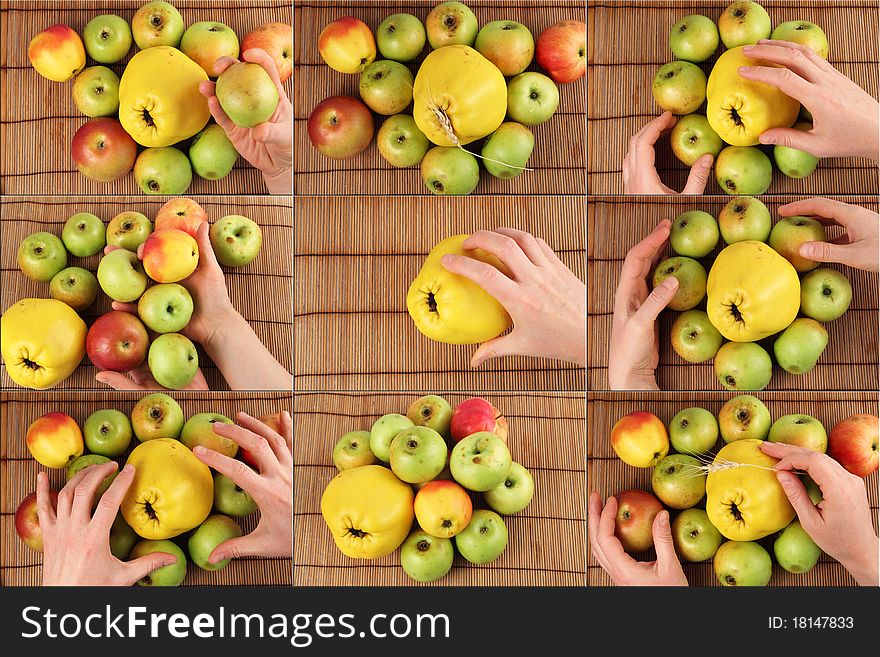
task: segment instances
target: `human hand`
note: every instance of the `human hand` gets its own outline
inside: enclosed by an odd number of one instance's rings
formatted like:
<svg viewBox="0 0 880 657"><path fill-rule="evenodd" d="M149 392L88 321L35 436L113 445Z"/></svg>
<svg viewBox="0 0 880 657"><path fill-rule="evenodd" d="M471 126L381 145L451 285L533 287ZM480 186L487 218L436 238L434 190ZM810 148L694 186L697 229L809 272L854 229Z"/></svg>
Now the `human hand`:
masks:
<svg viewBox="0 0 880 657"><path fill-rule="evenodd" d="M765 40L759 40L757 45L744 47L743 53L753 59L778 65L783 68L763 66L740 67L738 71L741 77L771 85L801 103L812 115L813 127L809 132L790 128L776 128L765 131L759 138L761 144L776 144L805 151L819 157L860 156L880 162L880 105L878 101L806 46L786 41Z"/></svg>
<svg viewBox="0 0 880 657"><path fill-rule="evenodd" d="M867 271L877 272L880 258L880 215L862 207L823 198L814 198L788 204L777 208L781 216L792 216L803 215L812 216L826 225L841 225L845 230L843 235L829 242L808 242L801 245L799 252L801 256L820 262L836 262Z"/></svg>
<svg viewBox="0 0 880 657"><path fill-rule="evenodd" d="M668 110L642 128L630 138L627 152L623 164L624 194L661 194L670 195L679 193L662 183L655 167L655 143L675 125L678 120ZM714 158L710 153L700 157L692 167L682 194L703 194L710 175Z"/></svg>
<svg viewBox="0 0 880 657"><path fill-rule="evenodd" d="M228 477L238 486L249 493L260 509L260 519L254 531L247 535L227 540L216 547L209 557L209 562L215 564L224 559L248 556L277 556L286 557L292 555L292 423L289 412L283 411L280 416L281 432L277 433L263 423L245 413L238 413L236 417L238 425L218 423L213 424L214 432L231 440L250 453L257 465L258 470L254 470L245 463L201 446L194 447L193 453L205 464Z"/></svg>
<svg viewBox="0 0 880 657"><path fill-rule="evenodd" d="M490 265L465 256L447 255L442 258L442 264L449 271L465 277L481 287L503 305L513 321L513 331L482 344L473 355L470 363L474 368L491 358L512 355L522 355L560 359L586 365L586 286L561 261L545 241L523 231L507 228L499 228L493 231L477 231L464 242L464 249L482 249L498 257L511 273L511 278Z"/></svg>
<svg viewBox="0 0 880 657"><path fill-rule="evenodd" d="M273 115L265 122L251 128L238 127L222 108L215 94L215 83L208 81L200 83L199 92L208 98L208 106L216 122L221 126L236 149L245 159L262 172L270 194L292 194L292 105L282 84L274 61L270 55L261 49L249 49L242 54L242 61L258 64L265 69L274 83L279 93L279 103ZM230 57L222 57L215 62L214 70L218 75L239 61Z"/></svg>
<svg viewBox="0 0 880 657"><path fill-rule="evenodd" d="M598 493L591 491L589 501L588 533L593 555L615 584L625 586L689 586L675 551L670 526L669 513L664 510L657 514L652 525L652 532L657 560L650 562L639 562L626 553L622 545L614 534L618 503L615 497L609 497L603 510L601 498Z"/></svg>
<svg viewBox="0 0 880 657"><path fill-rule="evenodd" d="M100 371L95 375L96 380L107 385L116 390L136 390L140 391L157 390L166 390L166 388L158 383L153 377L146 360L135 368L126 372ZM181 390L209 390L208 384L200 367L193 380ZM122 309L131 312L126 308L116 308L114 301L114 309L118 310Z"/></svg>
<svg viewBox="0 0 880 657"><path fill-rule="evenodd" d="M775 467L778 471L777 478L797 514L802 527L818 546L830 556L839 561L854 577L860 585L878 586L878 538L873 529L872 517L864 481L859 477L850 473L828 455L788 444L764 442L760 445L763 452L779 460ZM805 471L822 490L823 499L818 505L814 505L799 477L790 470Z"/></svg>
<svg viewBox="0 0 880 657"><path fill-rule="evenodd" d="M57 509L52 508L48 479L44 472L39 473L37 479L37 504L38 518L43 537L43 586L130 586L156 569L176 563L175 555L157 552L124 563L111 554L109 540L110 530L125 494L133 481L134 467L127 464L98 501L93 516L92 511L94 497L100 484L118 467L115 461L103 464L90 466L77 473L58 494Z"/></svg>
<svg viewBox="0 0 880 657"><path fill-rule="evenodd" d="M656 324L659 314L671 301L679 286L679 281L673 276L668 277L650 293L646 279L652 272L668 241L671 225L670 220L663 220L651 233L627 253L616 292L609 353L608 381L610 389L658 389L656 378L656 369L659 363L659 335Z"/></svg>

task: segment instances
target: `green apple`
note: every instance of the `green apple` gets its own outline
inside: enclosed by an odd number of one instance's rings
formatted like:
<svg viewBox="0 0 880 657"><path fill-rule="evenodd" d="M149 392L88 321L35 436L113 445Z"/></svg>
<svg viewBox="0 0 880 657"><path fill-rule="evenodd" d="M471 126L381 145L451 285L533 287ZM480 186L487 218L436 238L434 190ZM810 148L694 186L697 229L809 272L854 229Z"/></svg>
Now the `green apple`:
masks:
<svg viewBox="0 0 880 657"><path fill-rule="evenodd" d="M255 260L259 253L262 245L262 232L258 224L252 220L242 215L228 215L211 225L210 234L211 243L218 261L222 265L233 267L239 267L244 266Z"/></svg>
<svg viewBox="0 0 880 657"><path fill-rule="evenodd" d="M139 246L145 242L147 238L152 232L152 224L148 218L141 213L133 211L127 211L117 215L111 219L107 226L106 235L106 243L129 251L136 252Z"/></svg>
<svg viewBox="0 0 880 657"><path fill-rule="evenodd" d="M430 582L438 580L447 574L452 566L454 555L452 541L448 538L442 538L434 537L420 529L412 532L401 546L400 558L402 567L409 577L418 582Z"/></svg>
<svg viewBox="0 0 880 657"><path fill-rule="evenodd" d="M774 556L781 567L790 573L802 573L809 572L817 563L821 555L822 551L802 527L799 520L795 520L780 532L773 544Z"/></svg>
<svg viewBox="0 0 880 657"><path fill-rule="evenodd" d="M500 556L508 544L508 531L502 518L495 512L483 509L479 509L474 511L470 521L463 531L455 536L455 544L460 554L468 561L475 564L486 564L492 562Z"/></svg>
<svg viewBox="0 0 880 657"><path fill-rule="evenodd" d="M157 383L166 388L175 389L182 389L189 385L195 377L198 370L198 354L194 345L189 339L178 333L169 333L158 336L150 345L148 356L148 363L150 371Z"/></svg>
<svg viewBox="0 0 880 657"><path fill-rule="evenodd" d="M764 203L756 198L748 196L740 196L729 201L721 211L718 220L721 236L728 245L738 242L752 240L766 242L771 232L772 224L770 212Z"/></svg>
<svg viewBox="0 0 880 657"><path fill-rule="evenodd" d="M142 540L132 548L128 557L128 561L157 552L166 553L176 557L176 563L161 567L139 580L137 585L142 586L174 587L180 585L186 577L187 563L186 556L181 548L170 540Z"/></svg>
<svg viewBox="0 0 880 657"><path fill-rule="evenodd" d="M472 154L459 148L435 146L427 152L421 162L421 176L428 189L435 195L467 195L475 190L479 182L480 172L477 160Z"/></svg>
<svg viewBox="0 0 880 657"><path fill-rule="evenodd" d="M225 515L217 514L211 514L190 536L188 542L188 550L193 563L205 570L214 571L222 569L229 563L230 559L224 559L215 564L209 562L210 555L219 545L228 540L242 536L241 527L231 518Z"/></svg>
<svg viewBox="0 0 880 657"><path fill-rule="evenodd" d="M98 253L103 249L106 243L106 231L102 220L94 214L83 212L71 216L65 223L61 237L63 244L69 253L77 257L89 257Z"/></svg>
<svg viewBox="0 0 880 657"><path fill-rule="evenodd" d="M532 475L527 469L518 463L512 462L507 475L502 483L490 490L485 492L484 498L489 507L500 514L511 515L520 512L528 506L534 495L535 487Z"/></svg>
<svg viewBox="0 0 880 657"><path fill-rule="evenodd" d="M756 44L760 39L768 39L771 34L772 23L767 11L759 4L750 0L741 0L732 3L723 11L718 21L718 25L720 37L726 48L730 49L740 46Z"/></svg>
<svg viewBox="0 0 880 657"><path fill-rule="evenodd" d="M109 463L111 459L101 455L95 454L87 454L78 457L71 462L66 471L66 481L68 482L79 472L91 466ZM101 496L105 493L117 476L118 472L114 471L103 480L96 490L92 503L93 508L96 505Z"/></svg>
<svg viewBox="0 0 880 657"><path fill-rule="evenodd" d="M391 469L398 478L405 482L413 484L431 481L440 474L446 465L447 453L447 446L442 436L436 431L426 426L413 426L398 433L392 441L390 447L390 461Z"/></svg>
<svg viewBox="0 0 880 657"><path fill-rule="evenodd" d="M214 124L210 124L198 133L191 142L188 153L193 171L201 178L209 180L218 180L224 178L231 172L239 154L221 126Z"/></svg>
<svg viewBox="0 0 880 657"><path fill-rule="evenodd" d="M526 72L515 76L508 83L508 90L507 97L509 118L526 126L535 126L545 122L555 113L559 103L559 93L555 83L548 76L535 72Z"/></svg>
<svg viewBox="0 0 880 657"><path fill-rule="evenodd" d="M393 413L384 415L375 421L371 428L369 445L372 452L380 461L387 463L390 461L390 447L395 435L415 425L409 418L400 414Z"/></svg>
<svg viewBox="0 0 880 657"><path fill-rule="evenodd" d="M417 58L421 53L425 45L427 37L425 29L420 19L410 13L399 13L388 16L378 27L375 34L377 46L383 58L400 62L409 62Z"/></svg>
<svg viewBox="0 0 880 657"><path fill-rule="evenodd" d="M451 1L440 3L429 13L425 21L427 39L433 49L437 49L445 46L460 44L470 46L474 44L478 31L478 22L475 15L468 6L461 2Z"/></svg>
<svg viewBox="0 0 880 657"><path fill-rule="evenodd" d="M403 64L390 60L378 60L367 66L361 74L359 84L359 94L368 107L379 114L388 115L398 114L408 107L413 99L413 91L414 77L412 72Z"/></svg>
<svg viewBox="0 0 880 657"><path fill-rule="evenodd" d="M766 350L757 343L745 343L729 342L721 346L714 359L714 366L717 379L726 390L762 390L768 385L772 376L772 361Z"/></svg>
<svg viewBox="0 0 880 657"><path fill-rule="evenodd" d="M533 36L527 27L521 23L509 20L497 20L488 23L481 28L474 43L474 49L495 65L505 77L517 75L526 70L533 58L535 51L535 44Z"/></svg>
<svg viewBox="0 0 880 657"><path fill-rule="evenodd" d="M774 40L782 40L801 44L810 48L821 57L827 60L829 52L829 46L827 38L823 30L817 24L807 21L795 20L781 23L773 30L770 38Z"/></svg>
<svg viewBox="0 0 880 657"><path fill-rule="evenodd" d="M94 274L86 269L75 267L67 267L56 274L50 282L49 293L52 298L63 302L78 312L85 310L93 303L97 296L99 289L99 284Z"/></svg>
<svg viewBox="0 0 880 657"><path fill-rule="evenodd" d="M684 17L674 24L669 35L669 42L673 55L678 59L696 63L704 62L714 54L719 44L719 33L714 21L706 16L697 14L692 14Z"/></svg>
<svg viewBox="0 0 880 657"><path fill-rule="evenodd" d="M215 88L216 97L224 111L237 126L251 128L268 121L276 111L280 98L278 88L263 67L255 63L239 62L229 67L218 77Z"/></svg>
<svg viewBox="0 0 880 657"><path fill-rule="evenodd" d="M707 118L700 114L690 114L680 118L672 129L670 135L670 141L673 152L677 158L687 166L693 166L704 154L710 154L715 158L723 148L723 141L709 124Z"/></svg>
<svg viewBox="0 0 880 657"><path fill-rule="evenodd" d="M156 284L147 289L138 301L138 315L145 325L151 330L158 333L169 333L178 332L187 326L191 318L194 308L193 300L188 290L181 285L176 283Z"/></svg>
<svg viewBox="0 0 880 657"><path fill-rule="evenodd" d="M694 457L684 454L672 454L663 458L653 469L651 481L653 492L666 506L675 509L687 509L696 505L706 495L706 476L702 469L702 463Z"/></svg>
<svg viewBox="0 0 880 657"><path fill-rule="evenodd" d="M787 372L794 374L804 374L813 368L828 344L828 333L818 322L809 318L796 318L779 336L773 344L773 350L777 363Z"/></svg>
<svg viewBox="0 0 880 657"><path fill-rule="evenodd" d="M48 282L67 265L67 252L61 239L49 232L37 232L28 236L20 243L17 254L17 263L22 272L30 279L40 282Z"/></svg>
<svg viewBox="0 0 880 657"><path fill-rule="evenodd" d="M790 178L797 179L807 178L816 168L820 159L810 153L785 146L779 145L775 145L773 152L776 165L782 173ZM809 123L798 122L792 128L804 131L811 131L813 126Z"/></svg>
<svg viewBox="0 0 880 657"><path fill-rule="evenodd" d="M101 288L111 299L126 303L136 301L144 293L147 283L147 277L142 265L136 253L123 249L117 249L103 256L99 263L97 271L97 278Z"/></svg>
<svg viewBox="0 0 880 657"><path fill-rule="evenodd" d="M515 122L505 122L488 137L484 143L481 153L486 170L493 176L503 179L508 179L518 176L524 170L534 148L535 141L534 136L526 126Z"/></svg>
<svg viewBox="0 0 880 657"><path fill-rule="evenodd" d="M135 162L134 171L135 179L142 190L149 195L180 195L186 192L192 181L192 169L189 159L182 151L174 147L162 147L160 148L146 148L138 156Z"/></svg>
<svg viewBox="0 0 880 657"><path fill-rule="evenodd" d="M116 409L100 409L90 414L83 425L83 436L85 444L90 452L112 458L120 456L126 452L133 435L132 425L127 415Z"/></svg>
<svg viewBox="0 0 880 657"><path fill-rule="evenodd" d="M91 19L85 26L82 36L83 44L88 55L97 62L104 64L113 64L121 61L129 53L132 43L132 33L128 22L123 18L114 14L102 14Z"/></svg>
<svg viewBox="0 0 880 657"><path fill-rule="evenodd" d="M821 322L833 321L843 315L849 308L852 298L852 287L847 277L841 272L826 268L819 268L808 273L801 281L801 312L808 317Z"/></svg>
<svg viewBox="0 0 880 657"><path fill-rule="evenodd" d="M241 488L227 476L216 471L213 476L214 480L214 510L225 515L237 517L244 517L257 511L258 507L248 492Z"/></svg>
<svg viewBox="0 0 880 657"><path fill-rule="evenodd" d="M676 516L671 524L671 532L676 552L682 558L690 562L701 562L713 558L723 541L723 537L710 521L705 510L697 508L691 508L683 511Z"/></svg>
<svg viewBox="0 0 880 657"><path fill-rule="evenodd" d="M823 224L813 218L801 216L789 216L781 219L774 225L768 240L769 245L792 264L800 274L815 269L819 264L815 261L801 256L799 252L802 244L815 241L826 241L827 237Z"/></svg>
<svg viewBox="0 0 880 657"><path fill-rule="evenodd" d="M138 440L142 442L153 439L162 438L178 439L184 425L184 416L182 408L173 398L164 393L152 393L140 399L136 404L131 414L131 422L133 431Z"/></svg>
<svg viewBox="0 0 880 657"><path fill-rule="evenodd" d="M131 22L133 38L141 50L158 46L166 46L177 47L184 33L185 23L179 11L171 3L157 0L142 5L134 15Z"/></svg>
<svg viewBox="0 0 880 657"><path fill-rule="evenodd" d="M828 440L826 430L820 421L812 416L801 414L790 414L778 418L771 426L767 441L794 445L822 453L826 453Z"/></svg>
<svg viewBox="0 0 880 657"><path fill-rule="evenodd" d="M338 471L380 463L370 447L371 432L367 431L357 430L346 433L336 442L332 454L333 461Z"/></svg>
<svg viewBox="0 0 880 657"><path fill-rule="evenodd" d="M199 446L215 451L229 458L234 458L238 451L238 444L232 440L218 434L214 430L215 424L234 424L231 419L221 414L209 412L196 414L187 420L180 433L180 441L190 449Z"/></svg>
<svg viewBox="0 0 880 657"><path fill-rule="evenodd" d="M727 146L719 153L715 163L715 173L717 182L724 192L731 195L749 195L754 196L763 194L768 190L772 182L772 163L765 153L756 147Z"/></svg>
<svg viewBox="0 0 880 657"><path fill-rule="evenodd" d="M84 69L74 80L72 91L74 102L78 110L84 115L91 118L115 116L119 109L119 77L110 69L103 66L95 66Z"/></svg>
<svg viewBox="0 0 880 657"><path fill-rule="evenodd" d="M692 363L704 362L714 358L722 344L723 338L718 330L712 324L705 311L692 309L678 315L672 325L671 330L671 343L675 352L685 360Z"/></svg>
<svg viewBox="0 0 880 657"><path fill-rule="evenodd" d="M377 135L377 146L380 153L390 164L396 167L407 167L414 166L420 163L430 147L428 139L418 128L412 116L404 114L397 114L386 119L382 124Z"/></svg>
<svg viewBox="0 0 880 657"><path fill-rule="evenodd" d="M426 426L437 432L445 439L450 438L450 424L453 414L453 410L450 404L443 398L437 395L426 395L413 402L409 407L406 414L413 424L419 426Z"/></svg>
<svg viewBox="0 0 880 657"><path fill-rule="evenodd" d="M702 264L691 258L680 256L665 259L658 264L654 271L652 282L655 289L668 277L673 276L679 281L679 286L673 298L667 306L670 310L683 311L691 309L698 305L706 296L707 274Z"/></svg>
<svg viewBox="0 0 880 657"><path fill-rule="evenodd" d="M189 26L181 37L179 48L187 57L199 65L210 78L216 78L218 74L215 69L216 62L223 57L238 59L240 52L240 46L238 38L234 30L227 25L214 21L200 21Z"/></svg>
<svg viewBox="0 0 880 657"><path fill-rule="evenodd" d="M480 492L490 491L504 482L510 470L512 459L506 443L494 433L486 432L479 432L464 438L456 444L450 457L450 469L455 481L467 489Z"/></svg>
<svg viewBox="0 0 880 657"><path fill-rule="evenodd" d="M726 443L744 439L767 440L772 422L769 410L761 400L752 395L739 395L728 400L722 407L718 415L718 425L721 436Z"/></svg>
<svg viewBox="0 0 880 657"><path fill-rule="evenodd" d="M673 221L670 234L670 244L675 252L680 255L692 258L700 258L709 255L717 244L720 236L718 224L713 216L703 211L693 210L681 214Z"/></svg>
<svg viewBox="0 0 880 657"><path fill-rule="evenodd" d="M689 407L678 412L670 421L668 430L670 442L675 450L682 454L706 454L713 449L719 436L719 427L715 416L709 411L700 407Z"/></svg>
<svg viewBox="0 0 880 657"><path fill-rule="evenodd" d="M772 561L768 552L760 544L753 542L727 541L719 547L714 557L714 568L717 579L724 586L764 586L769 583L772 573Z"/></svg>
<svg viewBox="0 0 880 657"><path fill-rule="evenodd" d="M111 527L109 537L109 542L111 554L118 559L123 561L128 558L134 545L141 539L125 521L121 513L117 513L116 517Z"/></svg>
<svg viewBox="0 0 880 657"><path fill-rule="evenodd" d="M664 110L668 110L677 115L687 115L696 112L706 99L707 76L699 67L692 63L684 61L673 61L660 67L653 78L652 85L652 91L655 102Z"/></svg>

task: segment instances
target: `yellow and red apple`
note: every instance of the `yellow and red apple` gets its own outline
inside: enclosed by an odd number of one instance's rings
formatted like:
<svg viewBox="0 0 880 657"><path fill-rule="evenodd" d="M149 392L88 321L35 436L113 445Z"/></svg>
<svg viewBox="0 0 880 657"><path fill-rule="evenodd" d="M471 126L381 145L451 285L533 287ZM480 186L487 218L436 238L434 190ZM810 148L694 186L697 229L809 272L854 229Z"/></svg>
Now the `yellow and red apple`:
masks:
<svg viewBox="0 0 880 657"><path fill-rule="evenodd" d="M61 82L69 80L75 76L85 67L86 57L84 46L77 32L67 25L57 24L45 29L33 37L28 46L28 58L34 69L42 76L52 81Z"/></svg>
<svg viewBox="0 0 880 657"><path fill-rule="evenodd" d="M173 283L184 279L193 273L198 265L199 257L199 251L197 243L191 235L179 229L172 228L152 232L144 243L142 255L144 269L149 277L158 283Z"/></svg>
<svg viewBox="0 0 880 657"><path fill-rule="evenodd" d="M450 425L450 430L453 441L457 442L470 435L480 432L487 431L495 434L507 443L508 429L508 422L501 412L485 399L479 398L471 398L460 403L455 408Z"/></svg>
<svg viewBox="0 0 880 657"><path fill-rule="evenodd" d="M874 415L858 414L850 417L837 424L832 428L828 441L828 453L844 467L849 472L861 477L866 477L878 469L878 432L880 432L880 418Z"/></svg>
<svg viewBox="0 0 880 657"><path fill-rule="evenodd" d="M154 230L176 229L181 230L196 238L199 226L208 221L207 212L194 200L183 197L178 197L170 200L162 206L155 217Z"/></svg>
<svg viewBox="0 0 880 657"><path fill-rule="evenodd" d="M329 23L321 32L318 39L318 46L321 57L332 69L342 73L361 73L376 57L376 43L372 32L366 24L358 18L350 16L346 16Z"/></svg>
<svg viewBox="0 0 880 657"><path fill-rule="evenodd" d="M292 25L276 22L271 22L258 27L246 35L241 43L241 52L244 53L251 49L260 49L268 53L273 58L281 83L291 77L293 68L292 57Z"/></svg>
<svg viewBox="0 0 880 657"><path fill-rule="evenodd" d="M419 490L415 497L414 508L415 515L420 527L427 533L438 538L450 538L456 535L466 527L470 521L473 511L471 498L465 489L454 481L436 480L424 484Z"/></svg>
<svg viewBox="0 0 880 657"><path fill-rule="evenodd" d="M636 411L619 419L612 429L611 436L611 444L616 454L627 464L634 467L645 468L653 467L669 452L669 442L666 426L656 415L646 411Z"/></svg>
<svg viewBox="0 0 880 657"><path fill-rule="evenodd" d="M26 445L31 454L40 464L50 468L63 469L84 452L84 445L82 432L74 419L65 413L57 412L50 412L33 421L28 428L26 436Z"/></svg>
<svg viewBox="0 0 880 657"><path fill-rule="evenodd" d="M15 531L26 546L38 552L43 552L43 536L38 517L36 493L31 493L22 500L15 513L14 520ZM50 490L51 506L57 508L57 491Z"/></svg>

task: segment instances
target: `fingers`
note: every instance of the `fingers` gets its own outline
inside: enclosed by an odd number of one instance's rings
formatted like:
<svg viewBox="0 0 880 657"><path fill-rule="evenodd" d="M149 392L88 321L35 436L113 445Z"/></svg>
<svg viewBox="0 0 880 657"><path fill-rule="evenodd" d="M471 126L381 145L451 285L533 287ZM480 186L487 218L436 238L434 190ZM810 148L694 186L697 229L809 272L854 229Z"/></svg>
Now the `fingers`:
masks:
<svg viewBox="0 0 880 657"><path fill-rule="evenodd" d="M110 529L116 517L123 499L133 480L135 470L133 466L127 464L114 480L108 489L101 497L92 518L92 522L101 535L109 534Z"/></svg>
<svg viewBox="0 0 880 657"><path fill-rule="evenodd" d="M671 111L664 111L661 115L651 121L647 124L631 139L630 146L636 151L636 155L639 155L639 151L650 148L653 154L653 146L666 131L670 129L676 124L677 120Z"/></svg>
<svg viewBox="0 0 880 657"><path fill-rule="evenodd" d="M103 371L96 374L96 380L107 385L116 390L137 390L141 391L150 389L145 386L139 384L129 378L123 373L108 371Z"/></svg>
<svg viewBox="0 0 880 657"><path fill-rule="evenodd" d="M850 244L835 244L827 242L805 242L799 248L799 254L804 257L820 262L831 262L846 263L847 259L847 255L850 249Z"/></svg>
<svg viewBox="0 0 880 657"><path fill-rule="evenodd" d="M266 144L290 145L291 140L289 123L279 122L274 122L271 119L252 128L252 135L256 141Z"/></svg>
<svg viewBox="0 0 880 657"><path fill-rule="evenodd" d="M104 464L88 466L81 471L84 475L75 488L71 508L71 516L80 519L85 523L89 521L93 504L97 490L104 480L116 470L118 465L114 460Z"/></svg>
<svg viewBox="0 0 880 657"><path fill-rule="evenodd" d="M671 222L663 219L650 234L634 246L627 254L622 270L621 279L627 278L644 279L647 275L656 260L666 246L671 228Z"/></svg>
<svg viewBox="0 0 880 657"><path fill-rule="evenodd" d="M238 558L248 556L261 556L261 542L257 536L256 540L251 533L245 536L233 538L223 542L215 548L209 556L208 561L212 564L216 564L225 559L230 558Z"/></svg>
<svg viewBox="0 0 880 657"><path fill-rule="evenodd" d="M211 269L221 269L216 257L210 237L210 225L207 221L201 223L197 230L196 239L199 250L199 268L205 267Z"/></svg>
<svg viewBox="0 0 880 657"><path fill-rule="evenodd" d="M112 301L111 306L113 310L125 312L135 315L139 314L138 313L138 308L137 304L133 303L127 303L116 301Z"/></svg>
<svg viewBox="0 0 880 657"><path fill-rule="evenodd" d="M766 131L759 135L759 140L761 144L770 145L778 145L806 152L818 156L821 154L815 152L817 144L815 136L812 132L791 128L775 128Z"/></svg>
<svg viewBox="0 0 880 657"><path fill-rule="evenodd" d="M514 240L522 251L534 265L542 267L548 266L550 262L544 249L539 240L530 233L520 230L504 227L496 228L494 232L504 235Z"/></svg>
<svg viewBox="0 0 880 657"><path fill-rule="evenodd" d="M204 81L199 83L198 89L200 94L210 99L216 95L216 86L214 82Z"/></svg>
<svg viewBox="0 0 880 657"><path fill-rule="evenodd" d="M236 415L236 422L242 427L256 436L262 437L266 441L279 462L286 464L290 459L290 452L284 438L262 422L246 413L241 412ZM223 427L230 428L230 425L225 425L221 423L215 423L214 427L217 428ZM245 449L251 452L251 447L246 444ZM219 430L214 432L223 435Z"/></svg>
<svg viewBox="0 0 880 657"><path fill-rule="evenodd" d="M830 218L836 221L841 226L847 227L857 218L860 208L849 204L821 197L816 197L787 204L779 207L777 211L782 216L796 216L800 215L815 216L819 218Z"/></svg>
<svg viewBox="0 0 880 657"><path fill-rule="evenodd" d="M821 488L825 489L841 474L847 473L836 461L826 455L797 446L780 443L763 442L760 447L764 453L779 460L775 466L776 470L791 470L795 469L807 472L811 477Z"/></svg>
<svg viewBox="0 0 880 657"><path fill-rule="evenodd" d="M703 154L695 163L691 168L686 184L682 192L684 194L703 194L711 174L711 170L714 159L711 154Z"/></svg>
<svg viewBox="0 0 880 657"><path fill-rule="evenodd" d="M36 495L38 520L41 527L45 528L56 519L56 514L55 509L52 504L50 486L49 488L48 478L45 472L39 472L37 478Z"/></svg>
<svg viewBox="0 0 880 657"><path fill-rule="evenodd" d="M211 113L217 124L221 126L232 141L231 135L235 132L237 127L222 108L216 96L212 96L208 98L208 106Z"/></svg>
<svg viewBox="0 0 880 657"><path fill-rule="evenodd" d="M495 358L519 354L515 329L514 332L494 339L484 343L480 346L471 358L471 367L476 368L486 361Z"/></svg>
<svg viewBox="0 0 880 657"><path fill-rule="evenodd" d="M769 62L778 63L789 68L794 67L798 69L798 74L804 73L814 77L817 69L825 71L836 71L833 66L807 46L789 41L762 39L755 45L744 47L743 54L751 58ZM778 57L786 61L777 61Z"/></svg>
<svg viewBox="0 0 880 657"><path fill-rule="evenodd" d="M660 285L654 288L636 312L633 317L641 326L646 327L653 326L659 315L668 305L674 297L679 287L679 281L673 276L668 276Z"/></svg>
<svg viewBox="0 0 880 657"><path fill-rule="evenodd" d="M172 565L177 562L177 556L167 553L159 552L155 552L143 556L128 562L123 562L124 570L129 584L133 584L159 568Z"/></svg>
<svg viewBox="0 0 880 657"><path fill-rule="evenodd" d="M803 484L798 476L790 472L781 471L777 473L777 478L805 530L809 534L811 529L819 526L822 521L821 514L810 498Z"/></svg>
<svg viewBox="0 0 880 657"><path fill-rule="evenodd" d="M288 448L288 450L292 452L292 444L293 428L291 414L287 411L282 411L280 416L281 434Z"/></svg>
<svg viewBox="0 0 880 657"><path fill-rule="evenodd" d="M239 60L228 56L224 56L216 60L213 68L216 75L213 77L217 77L230 67L239 62Z"/></svg>
<svg viewBox="0 0 880 657"><path fill-rule="evenodd" d="M255 48L246 50L242 55L242 59L248 62L260 65L268 74L275 85L280 97L287 98L286 91L281 83L279 74L274 60L268 53L261 49Z"/></svg>
<svg viewBox="0 0 880 657"><path fill-rule="evenodd" d="M658 513L655 517L652 526L652 531L654 546L657 557L657 563L660 568L667 569L670 567L680 568L678 558L676 554L672 537L670 525L669 512L664 510Z"/></svg>
<svg viewBox="0 0 880 657"><path fill-rule="evenodd" d="M761 82L777 88L801 103L811 99L812 92L810 83L788 68L779 68L742 66L738 68L739 75L746 79Z"/></svg>
<svg viewBox="0 0 880 657"><path fill-rule="evenodd" d="M517 287L516 283L495 267L466 256L452 255L445 255L441 260L442 265L449 271L467 278L482 288L506 307L515 300L517 293Z"/></svg>
<svg viewBox="0 0 880 657"><path fill-rule="evenodd" d="M496 256L506 266L516 279L521 280L533 274L533 265L520 245L515 239L497 232L480 230L472 234L463 244L463 248L467 250L480 249Z"/></svg>
<svg viewBox="0 0 880 657"><path fill-rule="evenodd" d="M207 449L201 446L196 446L193 450L194 455L205 464L230 478L234 483L254 497L253 491L259 486L259 475L245 463L236 459L232 459L213 450Z"/></svg>
<svg viewBox="0 0 880 657"><path fill-rule="evenodd" d="M116 245L111 245L109 244L104 247L103 252L106 255L110 253L115 250L117 250L123 248Z"/></svg>

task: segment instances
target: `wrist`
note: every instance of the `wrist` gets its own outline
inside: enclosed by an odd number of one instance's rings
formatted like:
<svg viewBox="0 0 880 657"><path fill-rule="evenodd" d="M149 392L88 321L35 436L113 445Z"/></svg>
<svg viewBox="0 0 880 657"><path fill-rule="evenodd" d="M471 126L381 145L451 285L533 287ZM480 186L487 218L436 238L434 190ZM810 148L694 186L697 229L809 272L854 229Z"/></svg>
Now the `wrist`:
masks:
<svg viewBox="0 0 880 657"><path fill-rule="evenodd" d="M285 167L273 173L269 173L263 172L263 177L269 194L274 195L292 195L292 167Z"/></svg>
<svg viewBox="0 0 880 657"><path fill-rule="evenodd" d="M659 390L655 374L653 370L633 370L625 369L621 370L615 366L612 362L609 366L608 372L609 388L613 390Z"/></svg>
<svg viewBox="0 0 880 657"><path fill-rule="evenodd" d="M880 568L880 547L877 536L872 535L871 540L867 543L870 547L858 555L846 560L840 560L845 569L850 573L860 586L876 586L880 585L880 574L877 573Z"/></svg>
<svg viewBox="0 0 880 657"><path fill-rule="evenodd" d="M230 304L219 313L215 313L211 320L213 328L201 341L202 346L209 354L217 345L221 345L227 341L229 333L239 321L245 321L238 311Z"/></svg>

